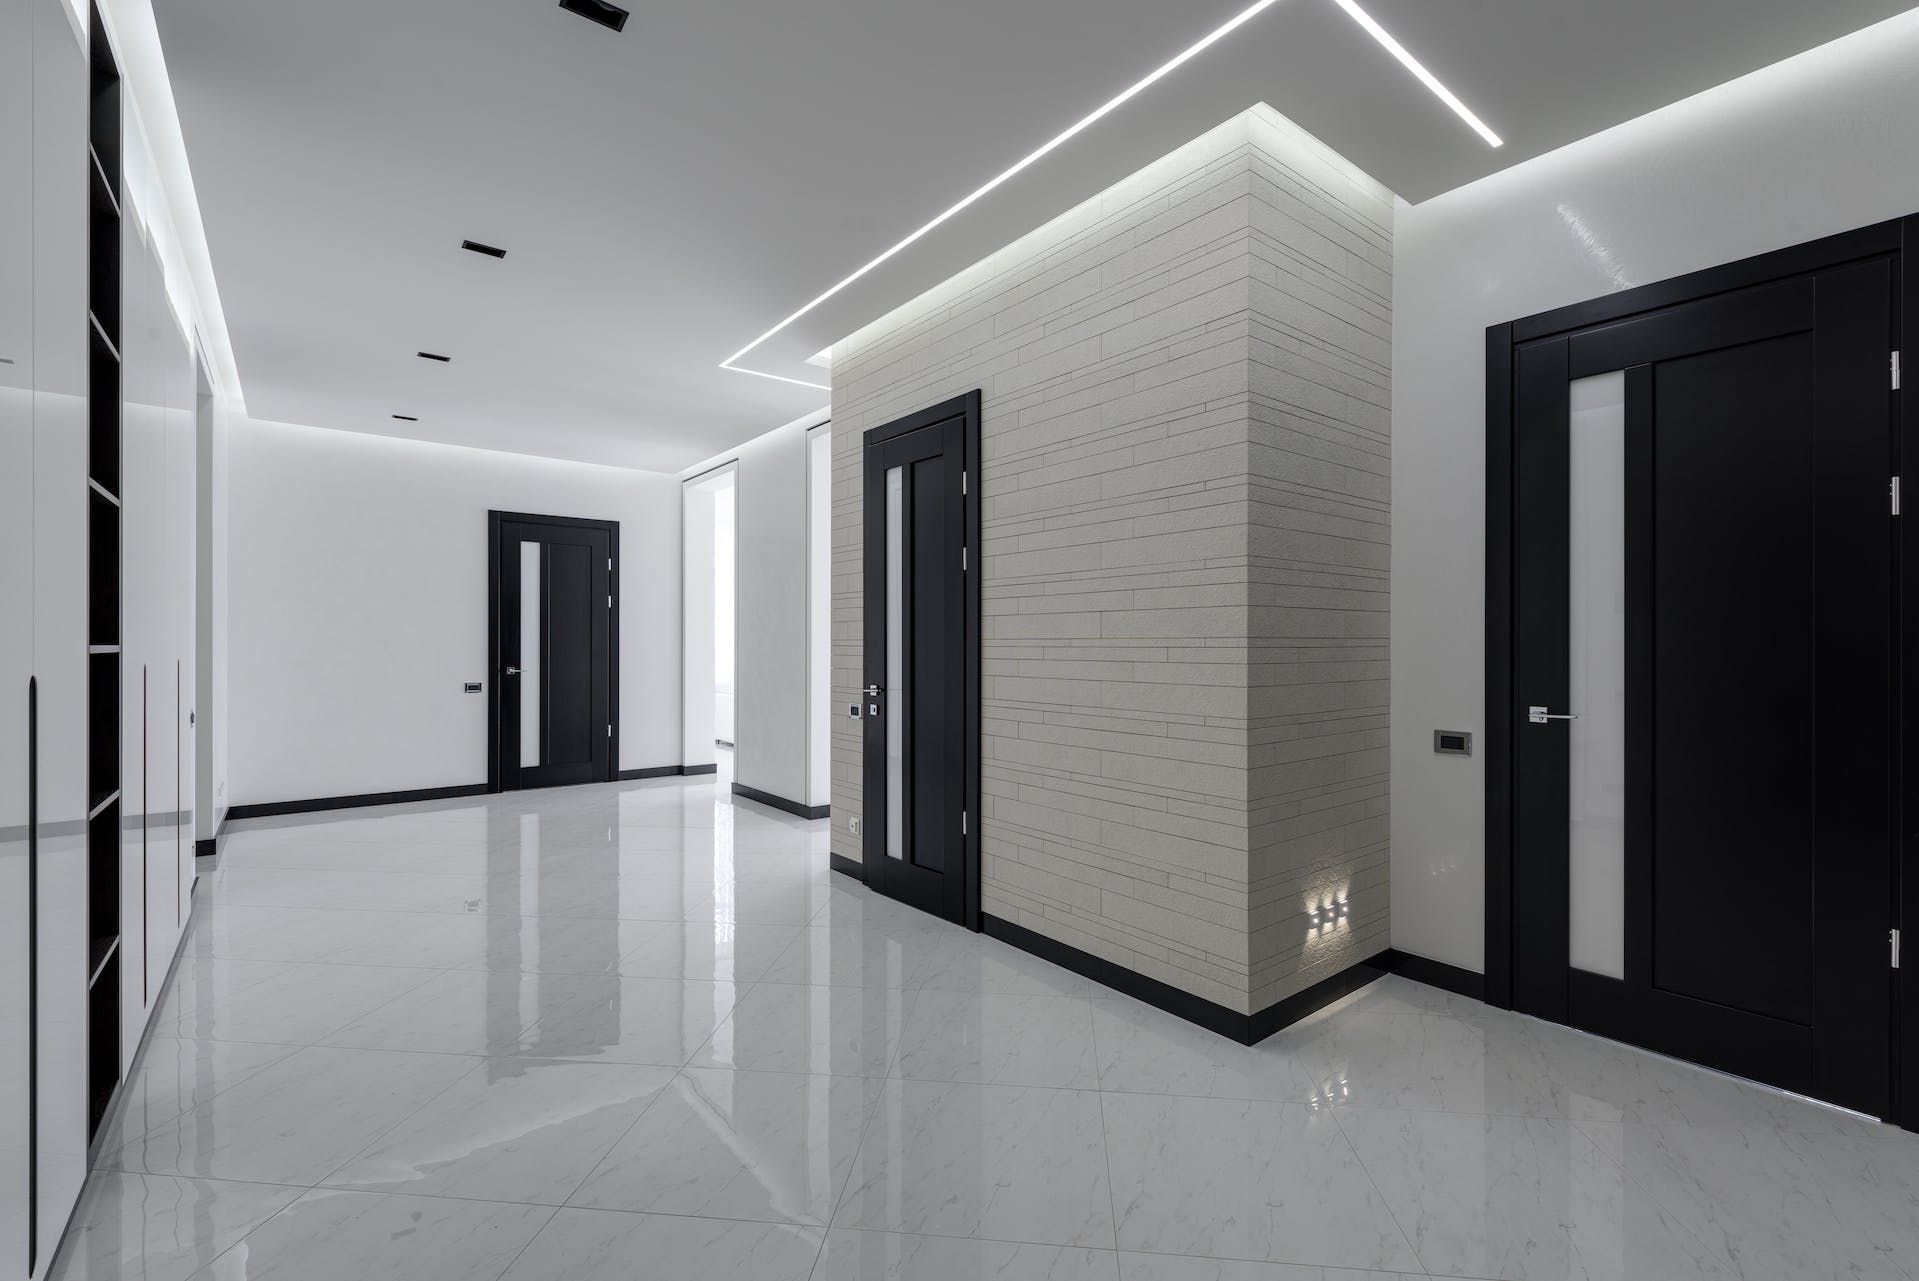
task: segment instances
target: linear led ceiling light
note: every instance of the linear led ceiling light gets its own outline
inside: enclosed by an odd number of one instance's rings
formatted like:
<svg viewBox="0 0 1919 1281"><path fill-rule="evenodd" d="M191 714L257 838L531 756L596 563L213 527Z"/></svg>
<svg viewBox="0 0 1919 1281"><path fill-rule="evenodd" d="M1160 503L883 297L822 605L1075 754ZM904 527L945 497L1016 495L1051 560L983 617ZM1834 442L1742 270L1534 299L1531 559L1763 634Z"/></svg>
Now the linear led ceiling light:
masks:
<svg viewBox="0 0 1919 1281"><path fill-rule="evenodd" d="M1388 32L1353 0L1334 0L1348 15L1403 65L1492 148L1503 146L1503 139L1492 130Z"/></svg>
<svg viewBox="0 0 1919 1281"><path fill-rule="evenodd" d="M1279 2L1275 0L1257 1L1060 133L797 310L722 362L722 369L830 392L830 385L739 367L736 362L995 190ZM1350 0L1335 1L1493 146L1501 145L1501 140L1369 16Z"/></svg>

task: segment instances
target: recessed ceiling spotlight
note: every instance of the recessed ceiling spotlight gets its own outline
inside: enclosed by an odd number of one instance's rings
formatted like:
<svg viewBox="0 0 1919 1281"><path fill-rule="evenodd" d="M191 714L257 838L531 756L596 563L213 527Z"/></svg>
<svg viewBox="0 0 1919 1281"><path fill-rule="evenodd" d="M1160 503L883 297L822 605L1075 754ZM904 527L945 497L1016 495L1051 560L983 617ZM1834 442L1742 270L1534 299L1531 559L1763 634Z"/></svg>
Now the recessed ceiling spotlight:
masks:
<svg viewBox="0 0 1919 1281"><path fill-rule="evenodd" d="M409 415L399 414L393 414L392 418L400 421L411 422L415 422L419 421L418 417Z"/></svg>
<svg viewBox="0 0 1919 1281"><path fill-rule="evenodd" d="M617 32L623 30L630 15L628 10L602 0L560 0L559 8L583 17Z"/></svg>
<svg viewBox="0 0 1919 1281"><path fill-rule="evenodd" d="M736 362L1028 168L1276 4L1279 0L1256 0L1251 5L1075 123L761 335L721 363L721 369L828 391L833 389L825 384L739 367ZM1502 141L1352 0L1336 0L1343 8L1492 146L1502 146Z"/></svg>
<svg viewBox="0 0 1919 1281"><path fill-rule="evenodd" d="M506 251L500 248L471 240L463 240L462 249L497 259L505 259Z"/></svg>
<svg viewBox="0 0 1919 1281"><path fill-rule="evenodd" d="M445 355L423 351L417 353L419 358L441 363L450 363L452 357Z"/></svg>

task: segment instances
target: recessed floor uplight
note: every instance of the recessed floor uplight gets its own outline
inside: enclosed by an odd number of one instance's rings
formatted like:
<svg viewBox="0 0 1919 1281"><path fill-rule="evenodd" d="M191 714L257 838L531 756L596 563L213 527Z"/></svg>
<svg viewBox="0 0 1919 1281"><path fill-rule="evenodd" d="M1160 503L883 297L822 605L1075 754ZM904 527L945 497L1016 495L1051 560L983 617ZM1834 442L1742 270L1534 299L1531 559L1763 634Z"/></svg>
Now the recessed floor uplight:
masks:
<svg viewBox="0 0 1919 1281"><path fill-rule="evenodd" d="M602 0L560 0L559 7L617 32L623 30L630 15L628 10Z"/></svg>
<svg viewBox="0 0 1919 1281"><path fill-rule="evenodd" d="M1279 0L1256 0L1251 5L1075 123L798 310L719 364L721 369L828 391L831 386L737 366L737 362L761 345L1099 121L1276 4ZM1344 9L1492 146L1502 146L1502 141L1352 0L1336 0Z"/></svg>
<svg viewBox="0 0 1919 1281"><path fill-rule="evenodd" d="M497 259L505 259L506 251L500 248L471 240L463 240L462 249Z"/></svg>
<svg viewBox="0 0 1919 1281"><path fill-rule="evenodd" d="M408 422L415 422L419 421L418 417L409 415L399 414L393 414L392 417L396 420Z"/></svg>
<svg viewBox="0 0 1919 1281"><path fill-rule="evenodd" d="M419 358L441 363L450 363L452 357L445 355L423 351L417 353Z"/></svg>

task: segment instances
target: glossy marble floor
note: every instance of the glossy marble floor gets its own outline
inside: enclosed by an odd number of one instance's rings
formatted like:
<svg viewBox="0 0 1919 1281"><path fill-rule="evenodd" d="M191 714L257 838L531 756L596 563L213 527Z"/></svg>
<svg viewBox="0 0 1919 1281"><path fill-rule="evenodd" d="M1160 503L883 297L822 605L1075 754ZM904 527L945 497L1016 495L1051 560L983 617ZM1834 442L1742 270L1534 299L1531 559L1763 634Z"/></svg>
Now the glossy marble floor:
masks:
<svg viewBox="0 0 1919 1281"><path fill-rule="evenodd" d="M1342 1281L1424 1274L1520 1281L1919 1277L1919 1137L1390 979L1254 1049L1243 1049L1009 948L912 913L828 871L825 827L729 798L710 776L308 817L237 831L200 888L197 925L55 1273L60 1277L320 1281L674 1281Z"/></svg>

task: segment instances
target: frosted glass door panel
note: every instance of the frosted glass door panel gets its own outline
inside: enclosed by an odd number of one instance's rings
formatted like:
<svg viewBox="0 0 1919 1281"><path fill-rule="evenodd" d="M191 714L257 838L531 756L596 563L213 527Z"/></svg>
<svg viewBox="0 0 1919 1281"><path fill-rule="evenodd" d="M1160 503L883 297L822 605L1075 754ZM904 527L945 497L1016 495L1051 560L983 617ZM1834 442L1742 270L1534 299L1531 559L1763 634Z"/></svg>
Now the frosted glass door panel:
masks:
<svg viewBox="0 0 1919 1281"><path fill-rule="evenodd" d="M904 467L889 468L886 478L886 651L887 679L885 715L887 786L887 857L905 859L905 805L904 731L910 711L904 657L905 603Z"/></svg>
<svg viewBox="0 0 1919 1281"><path fill-rule="evenodd" d="M1625 374L1619 371L1573 381L1570 388L1569 601L1569 710L1578 716L1570 722L1569 961L1574 968L1618 979L1625 978L1624 876L1625 808Z"/></svg>
<svg viewBox="0 0 1919 1281"><path fill-rule="evenodd" d="M520 545L521 559L520 594L520 661L519 690L520 712L520 765L524 767L542 765L540 742L541 647L542 543L524 540Z"/></svg>

